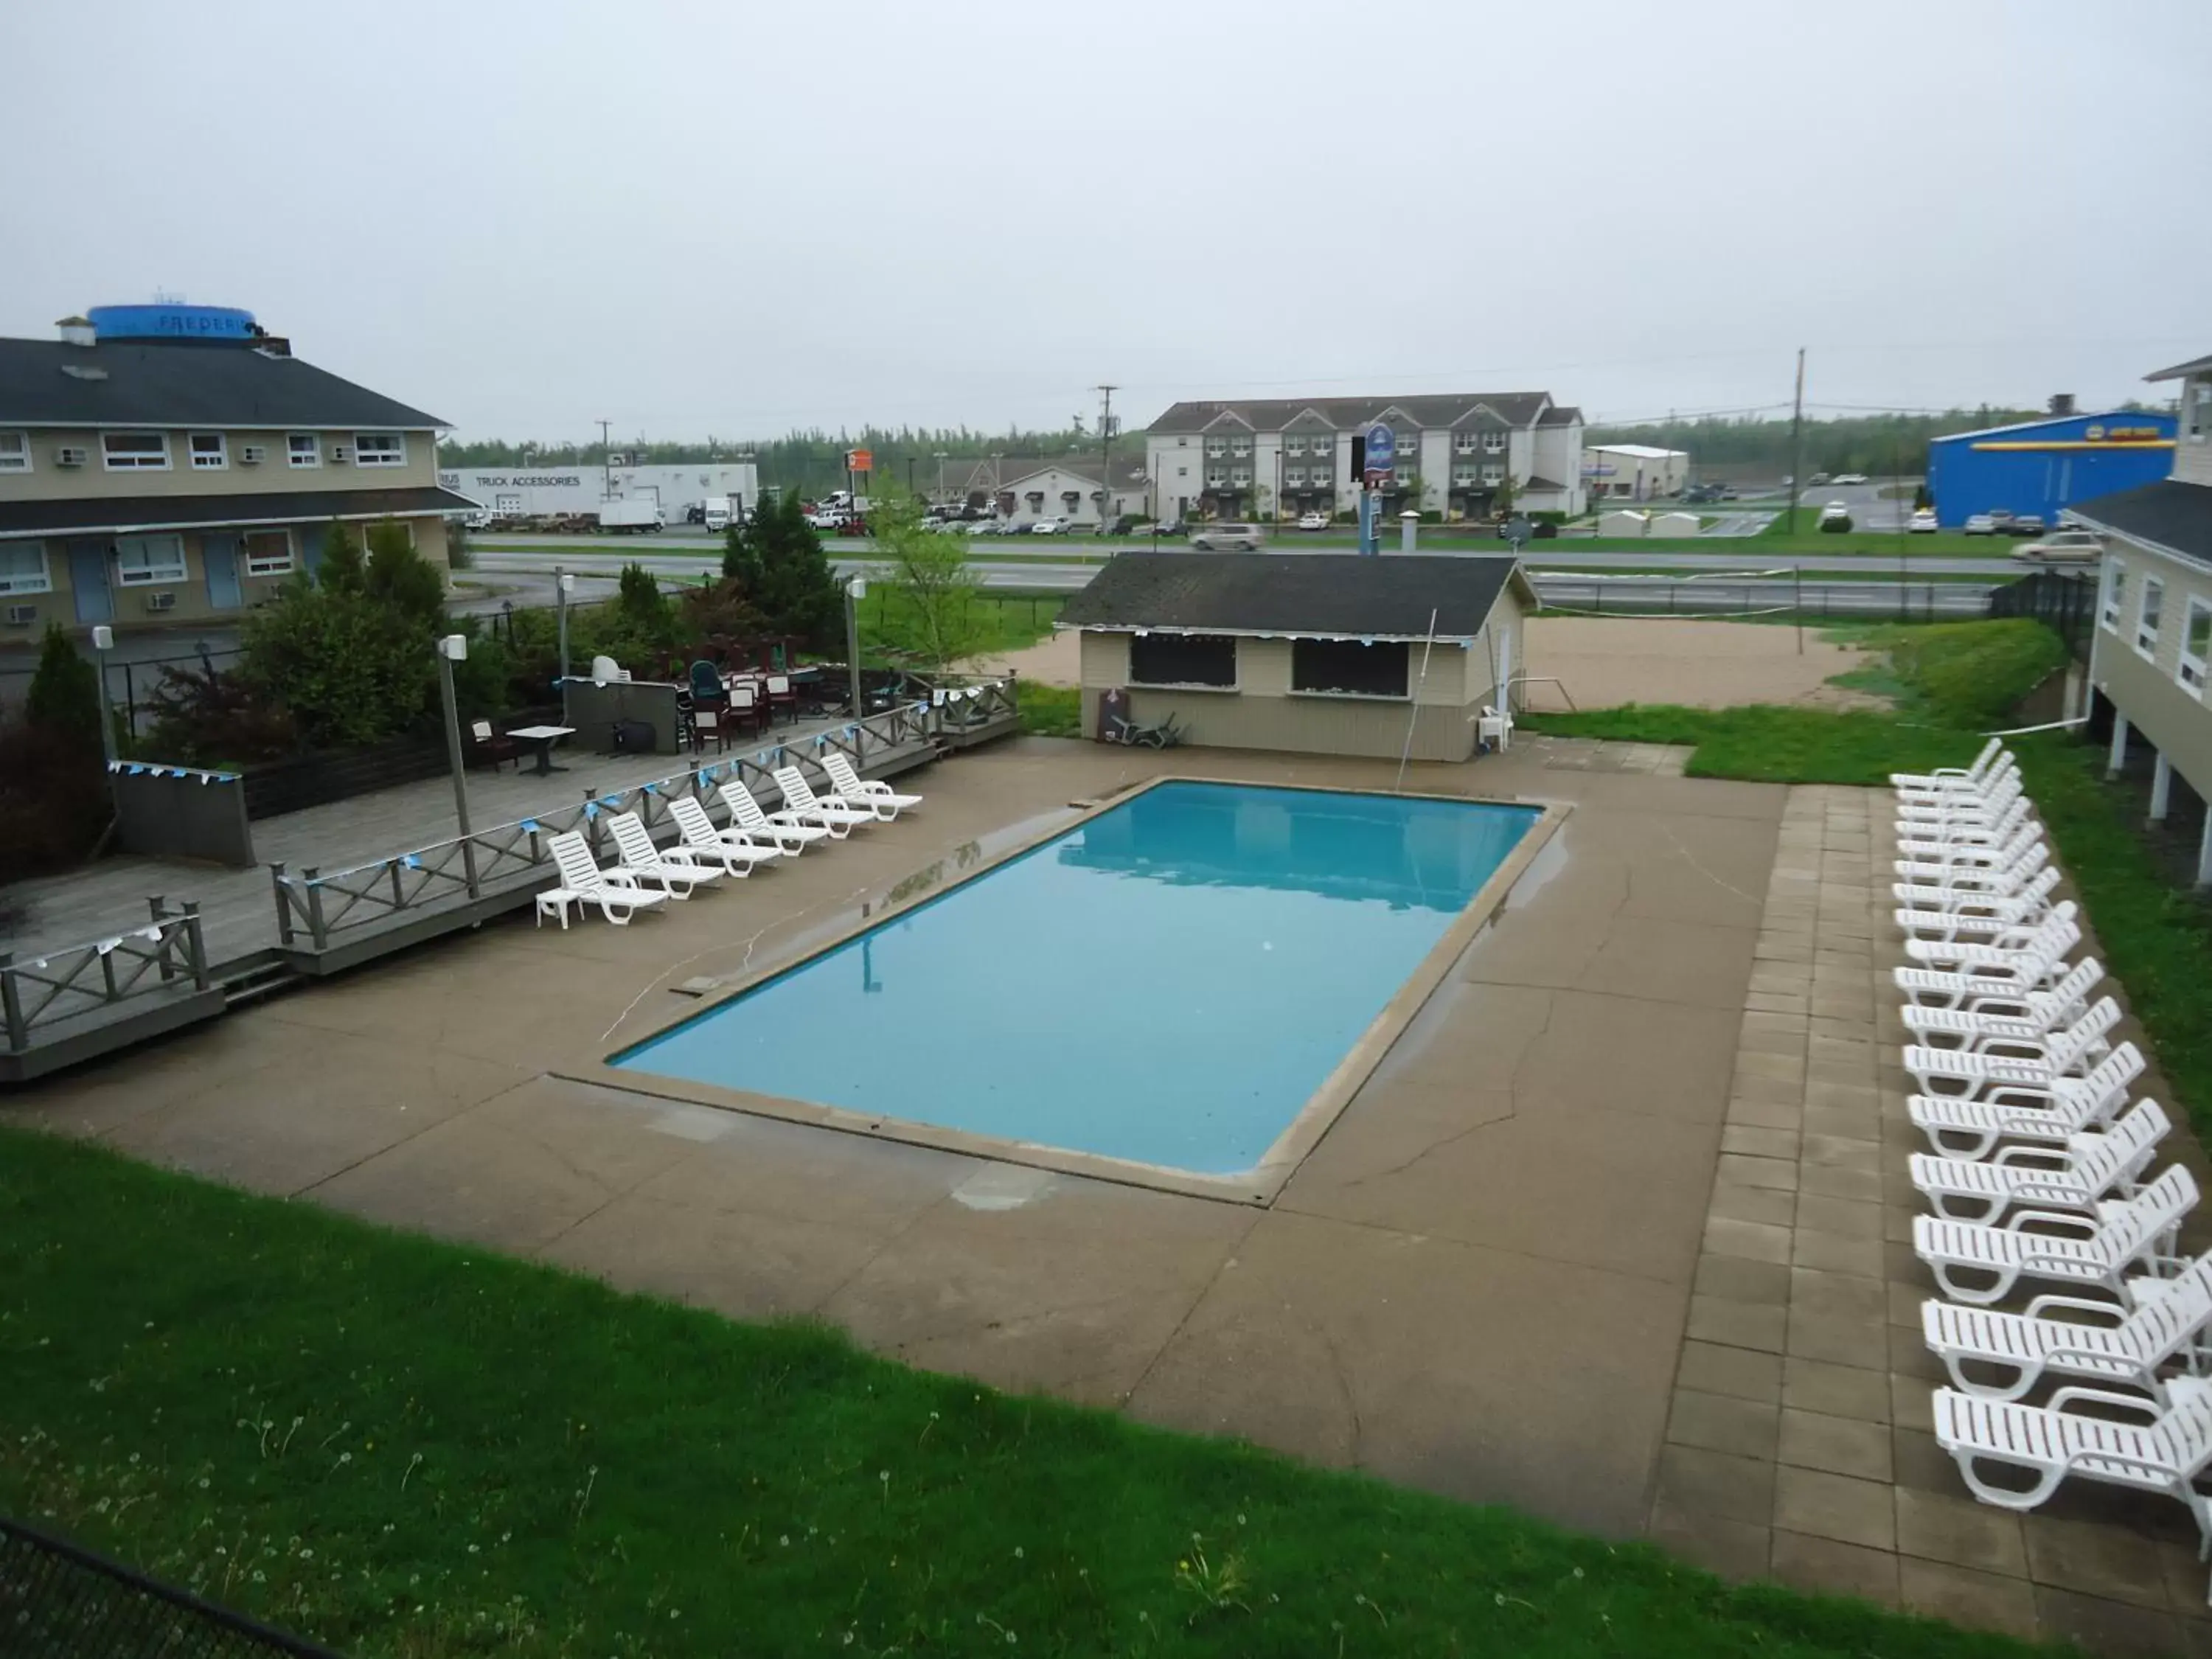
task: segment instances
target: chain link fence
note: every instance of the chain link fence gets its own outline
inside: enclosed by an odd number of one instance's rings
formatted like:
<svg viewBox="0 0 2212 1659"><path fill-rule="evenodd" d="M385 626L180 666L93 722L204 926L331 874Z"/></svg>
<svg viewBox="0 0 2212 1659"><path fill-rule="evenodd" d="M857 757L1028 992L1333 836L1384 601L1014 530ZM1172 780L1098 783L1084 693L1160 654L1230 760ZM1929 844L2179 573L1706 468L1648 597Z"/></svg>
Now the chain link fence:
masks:
<svg viewBox="0 0 2212 1659"><path fill-rule="evenodd" d="M261 1659L272 1655L296 1656L302 1659L340 1659L333 1651L284 1634L42 1532L0 1517L0 1656L62 1659Z"/></svg>

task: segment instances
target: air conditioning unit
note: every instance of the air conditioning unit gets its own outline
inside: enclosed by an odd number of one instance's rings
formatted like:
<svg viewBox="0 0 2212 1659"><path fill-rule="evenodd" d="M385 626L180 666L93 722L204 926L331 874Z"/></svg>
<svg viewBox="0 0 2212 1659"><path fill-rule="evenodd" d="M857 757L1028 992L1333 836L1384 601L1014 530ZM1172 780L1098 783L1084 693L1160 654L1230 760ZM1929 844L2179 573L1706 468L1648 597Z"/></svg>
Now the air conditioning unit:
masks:
<svg viewBox="0 0 2212 1659"><path fill-rule="evenodd" d="M176 602L176 595L173 591L149 593L146 598L146 609L150 612L166 611L173 609Z"/></svg>
<svg viewBox="0 0 2212 1659"><path fill-rule="evenodd" d="M351 451L348 445L332 445L328 451L328 458L333 465L345 464L350 458Z"/></svg>
<svg viewBox="0 0 2212 1659"><path fill-rule="evenodd" d="M246 445L240 447L239 455L241 465L252 465L261 464L266 458L266 447L260 445Z"/></svg>
<svg viewBox="0 0 2212 1659"><path fill-rule="evenodd" d="M88 449L83 447L64 446L55 450L55 459L57 465L64 468L82 467L88 463Z"/></svg>
<svg viewBox="0 0 2212 1659"><path fill-rule="evenodd" d="M8 606L6 611L6 622L12 626L27 626L35 623L38 616L38 609L34 605L19 604Z"/></svg>

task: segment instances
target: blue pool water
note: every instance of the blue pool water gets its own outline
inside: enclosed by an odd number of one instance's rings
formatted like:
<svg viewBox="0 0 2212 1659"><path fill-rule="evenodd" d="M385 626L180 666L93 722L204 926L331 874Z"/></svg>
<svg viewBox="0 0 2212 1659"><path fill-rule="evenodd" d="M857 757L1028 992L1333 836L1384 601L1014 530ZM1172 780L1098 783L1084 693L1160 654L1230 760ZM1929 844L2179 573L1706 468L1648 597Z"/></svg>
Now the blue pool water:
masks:
<svg viewBox="0 0 2212 1659"><path fill-rule="evenodd" d="M1534 808L1181 781L1153 789L613 1059L620 1067L1211 1175L1234 1175L1256 1164L1539 815Z"/></svg>

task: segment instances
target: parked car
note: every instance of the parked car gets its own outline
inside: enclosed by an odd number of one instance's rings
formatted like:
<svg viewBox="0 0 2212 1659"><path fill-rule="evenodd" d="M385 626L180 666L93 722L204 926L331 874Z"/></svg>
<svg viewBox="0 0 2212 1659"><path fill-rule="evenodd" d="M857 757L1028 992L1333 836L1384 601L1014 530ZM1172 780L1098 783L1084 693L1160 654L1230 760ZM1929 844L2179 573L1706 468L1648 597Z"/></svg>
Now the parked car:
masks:
<svg viewBox="0 0 2212 1659"><path fill-rule="evenodd" d="M1156 537L1180 538L1188 533L1188 526L1182 520L1168 520L1155 523L1150 533Z"/></svg>
<svg viewBox="0 0 2212 1659"><path fill-rule="evenodd" d="M1989 515L1998 533L2009 533L2008 529L2015 516L2010 509L1996 508L1990 510Z"/></svg>
<svg viewBox="0 0 2212 1659"><path fill-rule="evenodd" d="M2096 532L2076 529L2060 529L2017 547L2010 556L2015 560L2035 563L2090 563L2097 562L2104 552L2104 544Z"/></svg>
<svg viewBox="0 0 2212 1659"><path fill-rule="evenodd" d="M1996 524L1992 515L1986 514L1972 514L1966 520L1962 527L1964 533L1970 536L1983 535L1993 535L1996 533Z"/></svg>
<svg viewBox="0 0 2212 1659"><path fill-rule="evenodd" d="M1066 527L1065 521L1054 517L1042 517L1031 522L1028 527L1028 534L1047 536L1064 533Z"/></svg>
<svg viewBox="0 0 2212 1659"><path fill-rule="evenodd" d="M1850 515L1848 505L1840 500L1828 501L1821 510L1819 521L1824 524L1834 520L1847 519Z"/></svg>
<svg viewBox="0 0 2212 1659"><path fill-rule="evenodd" d="M1297 528L1303 532L1320 532L1328 530L1329 523L1328 515L1318 511L1309 511L1300 515L1297 522Z"/></svg>
<svg viewBox="0 0 2212 1659"><path fill-rule="evenodd" d="M2043 517L2036 514L2021 514L2011 518L2002 525L2005 534L2015 537L2039 538L2044 535L2047 527Z"/></svg>
<svg viewBox="0 0 2212 1659"><path fill-rule="evenodd" d="M1910 533L1935 533L1939 528L1937 516L1932 509L1920 508L1912 512L1908 520L1906 528Z"/></svg>
<svg viewBox="0 0 2212 1659"><path fill-rule="evenodd" d="M1833 481L1827 473L1816 471L1808 480L1808 486L1818 486L1826 484Z"/></svg>
<svg viewBox="0 0 2212 1659"><path fill-rule="evenodd" d="M1867 485L1870 481L1868 475L1854 472L1846 472L1834 477L1831 482L1837 485Z"/></svg>
<svg viewBox="0 0 2212 1659"><path fill-rule="evenodd" d="M1202 526L1190 537L1190 544L1194 550L1232 550L1257 551L1262 544L1263 535L1260 526L1246 523L1218 523Z"/></svg>

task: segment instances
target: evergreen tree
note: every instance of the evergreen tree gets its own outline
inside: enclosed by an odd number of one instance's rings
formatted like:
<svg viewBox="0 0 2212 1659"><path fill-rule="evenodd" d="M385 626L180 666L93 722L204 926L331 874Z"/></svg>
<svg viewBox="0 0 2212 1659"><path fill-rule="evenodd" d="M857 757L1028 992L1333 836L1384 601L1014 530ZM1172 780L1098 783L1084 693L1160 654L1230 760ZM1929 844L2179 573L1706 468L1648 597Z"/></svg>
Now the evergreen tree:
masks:
<svg viewBox="0 0 2212 1659"><path fill-rule="evenodd" d="M722 574L739 585L747 601L761 614L769 632L796 636L808 647L833 649L842 636L842 592L817 533L807 522L795 495L787 492L762 504L749 523L732 526L726 538Z"/></svg>
<svg viewBox="0 0 2212 1659"><path fill-rule="evenodd" d="M31 725L97 752L100 750L101 699L97 668L80 653L66 631L58 623L50 623L45 633L40 660L26 696L25 715Z"/></svg>

